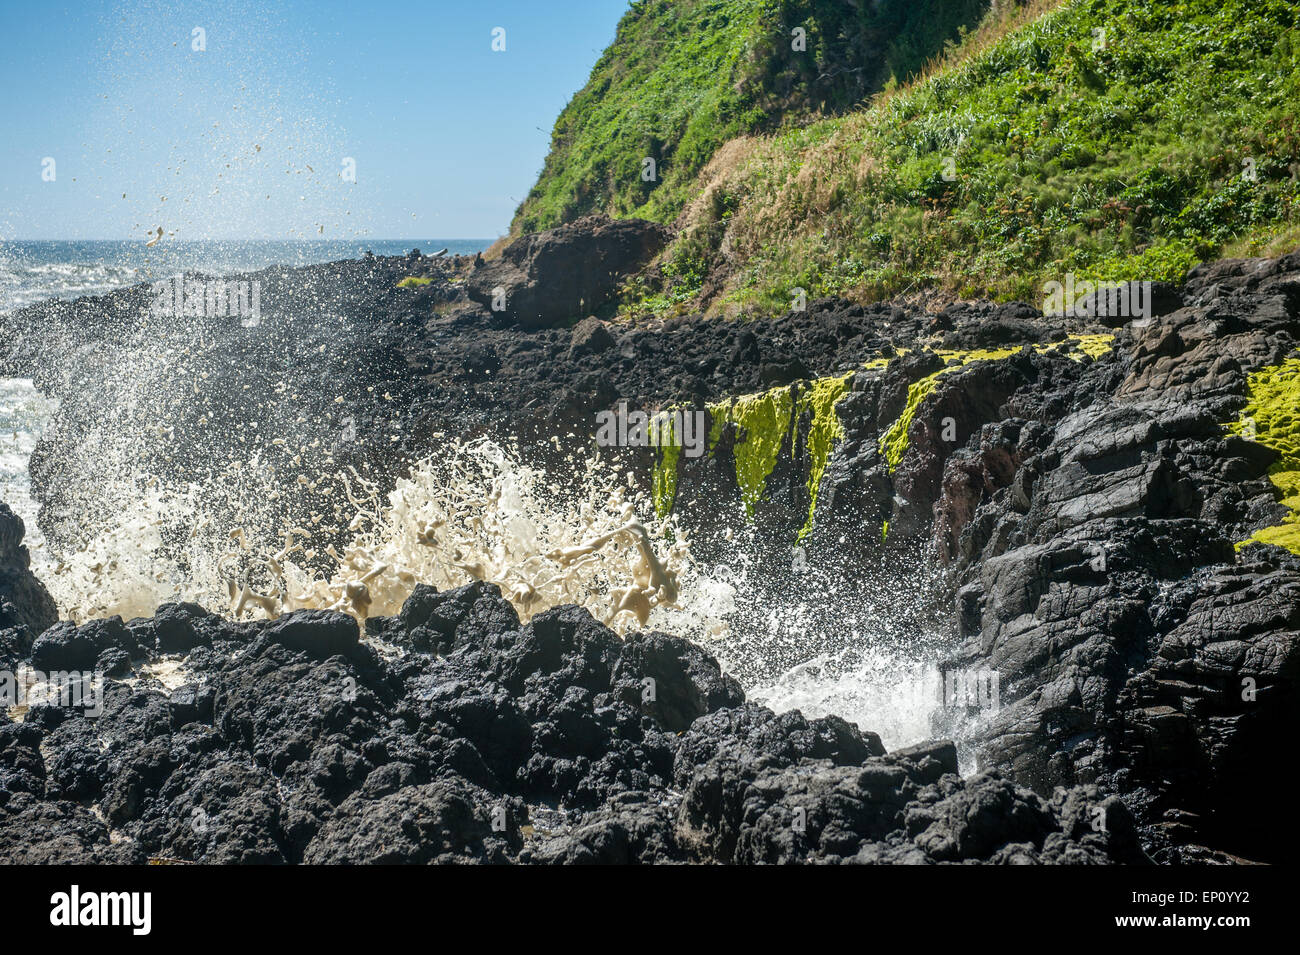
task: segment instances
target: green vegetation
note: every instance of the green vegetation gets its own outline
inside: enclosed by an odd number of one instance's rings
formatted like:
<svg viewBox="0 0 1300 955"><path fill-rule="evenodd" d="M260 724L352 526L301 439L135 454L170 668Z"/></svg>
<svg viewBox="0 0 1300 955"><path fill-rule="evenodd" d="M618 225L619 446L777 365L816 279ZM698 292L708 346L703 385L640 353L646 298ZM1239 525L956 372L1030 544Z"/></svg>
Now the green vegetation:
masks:
<svg viewBox="0 0 1300 955"><path fill-rule="evenodd" d="M397 287L402 288L407 288L423 286L430 284L434 279L427 277L422 277L408 276L397 283Z"/></svg>
<svg viewBox="0 0 1300 955"><path fill-rule="evenodd" d="M1247 540L1238 543L1238 549L1254 541L1283 547L1295 554L1300 554L1300 358L1290 358L1280 365L1263 369L1251 375L1249 381L1250 401L1240 420L1229 427L1231 433L1241 434L1278 452L1279 458L1270 469L1269 477L1282 494L1282 502L1290 511L1281 524L1260 530Z"/></svg>
<svg viewBox="0 0 1300 955"><path fill-rule="evenodd" d="M1098 358L1112 350L1113 346L1114 336L1107 334L1095 334L1083 335L1070 335L1074 351L1094 359ZM1078 355L1072 355L1076 360Z"/></svg>
<svg viewBox="0 0 1300 955"><path fill-rule="evenodd" d="M990 0L877 0L871 3L846 3L841 0L645 0L632 5L619 25L615 41L596 64L585 87L575 95L555 123L550 152L538 182L518 211L511 230L515 234L549 228L592 211L649 217L663 222L674 219L694 193L694 179L728 140L852 107L872 92L916 74L961 28L978 22ZM654 180L643 177L645 158L655 161ZM796 49L795 27L805 31L802 50Z"/></svg>
<svg viewBox="0 0 1300 955"><path fill-rule="evenodd" d="M1281 253L1300 244L1300 32L1300 5L1281 0L1069 0L1014 31L991 20L949 50L942 67L909 87L884 92L857 112L731 140L693 180L680 178L700 163L680 164L651 199L609 202L611 211L666 217L682 208L677 239L663 257L663 276L630 286L625 307L632 311L687 311L708 287L710 310L785 311L794 288L869 301L929 288L967 296L1040 300L1042 283L1070 271L1087 280L1179 279L1192 264L1226 254ZM539 187L545 194L577 171L564 151L555 152ZM710 116L698 75L680 75L697 99L676 90L693 115ZM745 123L708 120L720 137L746 131ZM591 87L584 107L615 120ZM609 56L632 56L622 35Z"/></svg>
<svg viewBox="0 0 1300 955"><path fill-rule="evenodd" d="M1070 273L1086 281L1179 280L1193 264L1222 256L1281 254L1300 246L1300 10L1295 0L910 0L643 0L629 9L612 44L557 121L544 171L516 215L511 234L550 227L594 210L673 223L676 236L657 262L624 288L624 312L784 312L797 291L868 301L921 292L1041 301L1043 283ZM752 515L789 430L808 412L813 509L822 472L840 432L833 408L848 379L822 379L806 390L784 388L712 406L711 450L729 422L737 425L736 474L747 513ZM1254 420L1284 456L1273 475L1294 516L1254 537L1300 549L1300 456L1295 439L1296 374L1292 362L1252 380ZM891 471L900 463L918 407L944 373L1009 351L947 355L949 366L910 385L905 411L879 440ZM671 509L679 458L665 451L656 469L655 508ZM1076 339L1072 357L1097 357L1110 348L1109 335ZM807 30L806 52L790 46L795 26ZM655 178L642 178L645 158L655 159Z"/></svg>

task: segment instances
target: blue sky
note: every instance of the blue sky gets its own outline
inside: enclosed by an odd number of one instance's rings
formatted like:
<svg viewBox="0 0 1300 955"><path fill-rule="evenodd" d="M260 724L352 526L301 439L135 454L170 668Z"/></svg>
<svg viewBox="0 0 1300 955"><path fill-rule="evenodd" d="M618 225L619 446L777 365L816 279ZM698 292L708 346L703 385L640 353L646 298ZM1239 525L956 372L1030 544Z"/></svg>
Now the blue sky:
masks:
<svg viewBox="0 0 1300 955"><path fill-rule="evenodd" d="M541 168L555 118L607 46L629 0L451 0L186 3L0 0L0 239L137 239L160 226L176 239L413 237L480 238L501 234ZM491 49L495 27L505 28L505 52ZM206 50L193 50L195 27L202 28ZM347 158L355 161L355 182L343 177Z"/></svg>

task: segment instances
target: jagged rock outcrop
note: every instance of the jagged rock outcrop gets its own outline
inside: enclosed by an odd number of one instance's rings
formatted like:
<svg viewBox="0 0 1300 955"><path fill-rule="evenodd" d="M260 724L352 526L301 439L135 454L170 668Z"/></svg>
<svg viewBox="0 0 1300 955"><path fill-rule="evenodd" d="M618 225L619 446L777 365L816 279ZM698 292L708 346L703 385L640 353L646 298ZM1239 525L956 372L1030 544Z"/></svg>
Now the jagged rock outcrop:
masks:
<svg viewBox="0 0 1300 955"><path fill-rule="evenodd" d="M1214 263L1194 271L1182 289L1162 288L1150 322L1107 321L1108 329L1071 327L1021 306L956 305L931 320L929 347L893 355L856 374L835 409L844 434L827 461L809 545L817 555L857 551L859 563L925 538L954 578L952 616L962 643L943 665L951 672L996 674L1002 705L995 713L949 706L940 713L935 735L957 735L972 745L979 762L1047 795L1060 785L1095 784L1123 798L1139 819L1145 843L1165 861L1285 859L1294 851L1300 829L1257 811L1262 771L1286 745L1300 711L1300 558L1279 547L1241 541L1291 519L1276 479L1278 440L1294 452L1294 397L1274 396L1273 437L1256 436L1244 423L1255 374L1294 362L1300 342L1300 253L1278 259ZM799 450L807 435L796 427L784 438L757 514L769 529L807 504ZM725 500L732 447L724 432L713 463L681 466L676 498L691 508L710 498L693 481Z"/></svg>
<svg viewBox="0 0 1300 955"><path fill-rule="evenodd" d="M989 424L947 463L937 530L959 573L958 612L966 640L950 665L993 670L1000 675L1003 708L966 728L985 764L1043 792L1062 784L1093 783L1122 796L1139 818L1148 846L1163 860L1222 858L1286 859L1300 840L1300 827L1257 808L1278 755L1288 744L1300 713L1300 559L1280 548L1253 543L1234 554L1234 545L1287 514L1267 474L1278 453L1229 429L1246 407L1250 373L1282 362L1300 343L1300 254L1281 259L1217 264L1194 272L1183 291L1184 306L1148 326L1120 333L1114 352L1051 389L1037 388L1030 406L1010 399L1008 420Z"/></svg>
<svg viewBox="0 0 1300 955"><path fill-rule="evenodd" d="M621 397L645 408L680 401L694 407L786 387L769 441L774 460L751 510L775 558L785 560L812 507L814 446L827 452L807 548L864 561L929 542L952 578L945 612L958 636L946 668L998 674L999 708L944 708L933 734L958 738L993 775L959 779L951 745L887 754L871 734L837 720L776 714L748 703L707 653L671 636L648 633L623 641L572 607L521 623L508 603L484 583L441 594L419 587L398 616L371 621L364 641L349 619L327 614L237 625L194 605L166 605L152 619L0 628L0 652L10 664L101 670L110 680L99 720L43 705L0 725L0 846L9 858L136 860L155 855L207 861L1140 861L1139 845L1159 861L1283 860L1295 850L1296 826L1257 806L1296 724L1300 650L1300 558L1270 544L1236 545L1289 517L1274 471L1285 454L1243 427L1254 375L1292 359L1300 342L1300 256L1207 265L1163 295L1151 324L1047 319L1027 305L958 304L935 316L895 307L814 301L807 312L745 324L674 319L658 327L496 328L475 311L437 312L452 282L389 293L401 264L368 262L364 276L382 306L349 312L355 350L318 359L306 316L283 316L290 329L305 331L302 374L319 376L356 359L337 380L363 437L340 460L374 456L365 438L410 421L402 435L499 433L536 440L581 427ZM761 423L733 413L706 456L680 460L674 501L684 523L743 522L735 451ZM162 653L184 654L190 683L175 690L121 682ZM73 394L42 460L51 461L90 404ZM212 355L263 362L268 347L230 332ZM37 459L36 491L58 506L58 484ZM618 450L649 483L654 452ZM71 326L95 327L84 303L58 308ZM255 416L267 393L253 390L237 413ZM228 391L229 382L197 380L185 387Z"/></svg>
<svg viewBox="0 0 1300 955"><path fill-rule="evenodd" d="M17 724L0 714L0 860L11 862L134 862L162 858L212 863L641 862L702 861L749 862L1142 862L1127 812L1094 789L1074 788L1047 800L994 775L962 780L951 743L886 754L877 737L835 717L813 720L749 704L708 653L686 641L655 632L618 637L575 606L544 612L523 627L495 586L478 583L442 594L422 586L397 616L369 620L367 642L335 638L351 619L296 613L272 623L237 624L175 607L150 620L103 622L110 631L140 635L168 632L184 618L204 637L184 656L185 685L169 691L143 671L143 683L105 681L100 715L47 704L34 705ZM1093 831L1089 806L1111 806L1114 823L1107 832ZM141 652L141 662L159 659L151 647Z"/></svg>
<svg viewBox="0 0 1300 955"><path fill-rule="evenodd" d="M619 283L645 265L662 247L668 236L666 228L642 219L615 219L593 214L549 230L520 236L507 246L499 259L481 265L468 275L465 286L470 298L523 328L542 328L570 322L602 308L615 292Z"/></svg>
<svg viewBox="0 0 1300 955"><path fill-rule="evenodd" d="M57 610L53 600L44 586L31 571L29 550L22 542L26 530L23 520L4 503L0 501L0 663L6 654L23 645L29 646L33 635L42 632L57 621Z"/></svg>

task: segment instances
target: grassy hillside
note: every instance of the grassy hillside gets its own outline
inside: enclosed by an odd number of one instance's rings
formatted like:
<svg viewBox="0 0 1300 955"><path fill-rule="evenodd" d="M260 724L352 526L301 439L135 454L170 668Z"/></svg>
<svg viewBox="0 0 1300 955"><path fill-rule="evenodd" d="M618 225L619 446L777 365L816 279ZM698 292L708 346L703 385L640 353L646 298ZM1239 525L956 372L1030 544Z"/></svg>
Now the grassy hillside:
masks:
<svg viewBox="0 0 1300 955"><path fill-rule="evenodd" d="M974 34L948 56L948 65L907 89L877 97L859 111L802 128L732 140L695 181L677 240L665 257L663 272L628 290L629 309L689 310L705 299L714 310L751 306L789 308L792 287L867 299L938 288L966 296L1038 298L1042 281L1069 270L1088 278L1176 279L1195 262L1221 255L1285 251L1300 245L1300 35L1300 4L1285 0L1071 0L996 41Z"/></svg>
<svg viewBox="0 0 1300 955"><path fill-rule="evenodd" d="M592 71L588 84L572 99L555 124L551 149L541 176L516 215L512 233L536 231L596 210L670 221L685 206L698 173L727 140L852 107L888 83L914 75L964 26L978 22L991 0L643 0L632 5L618 27L617 38ZM643 161L648 157L656 162L655 179L643 178ZM802 45L793 32L803 29Z"/></svg>

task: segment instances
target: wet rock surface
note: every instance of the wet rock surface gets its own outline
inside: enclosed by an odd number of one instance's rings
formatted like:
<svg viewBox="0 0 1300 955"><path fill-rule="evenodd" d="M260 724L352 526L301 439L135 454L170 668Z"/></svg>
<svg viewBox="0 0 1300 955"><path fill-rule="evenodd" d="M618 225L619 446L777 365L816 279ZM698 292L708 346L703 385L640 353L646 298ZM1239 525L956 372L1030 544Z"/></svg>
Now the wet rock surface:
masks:
<svg viewBox="0 0 1300 955"><path fill-rule="evenodd" d="M805 560L846 559L864 568L923 545L945 570L955 646L941 665L948 674L978 674L998 685L999 707L954 704L937 715L933 734L960 738L981 766L996 769L1047 798L1059 786L1094 785L1124 801L1138 821L1142 842L1158 862L1288 860L1296 851L1300 828L1263 811L1276 761L1300 716L1300 557L1277 546L1241 542L1288 516L1279 488L1268 479L1279 452L1229 428L1247 408L1250 376L1300 353L1300 253L1276 259L1217 262L1195 269L1181 289L1159 288L1158 307L1145 322L1105 320L1112 339L1095 358L1081 354L1072 335L1097 333L1017 306L960 305L929 319L927 347L895 355L884 367L856 372L836 411L844 433L827 462ZM795 421L784 440L758 513L785 543L767 556L784 570L790 566L790 545L809 505L806 421ZM680 468L677 499L691 509L737 498L725 431L716 458ZM910 413L902 455L891 463L880 440ZM932 388L914 402L916 383L938 372ZM987 348L1006 356L961 363Z"/></svg>
<svg viewBox="0 0 1300 955"><path fill-rule="evenodd" d="M1288 819L1260 809L1276 785L1275 764L1300 718L1300 558L1275 545L1235 546L1288 513L1267 476L1277 452L1227 428L1246 408L1249 374L1281 362L1300 346L1300 254L1279 259L1216 263L1194 270L1180 296L1183 304L1146 324L1118 328L1112 350L1094 362L1028 350L1002 362L981 363L944 376L916 412L909 446L890 482L874 448L845 443L836 454L858 456L831 469L829 501L848 495L854 513L890 517L890 533L930 534L937 554L949 564L961 644L944 666L951 670L997 674L1002 706L994 713L951 714L943 729L972 743L980 761L1044 795L1063 785L1097 785L1123 799L1139 821L1143 842L1157 862L1292 858L1300 832ZM870 399L886 406L892 369L863 389L861 433L880 433ZM945 417L956 423L956 442L941 439Z"/></svg>

